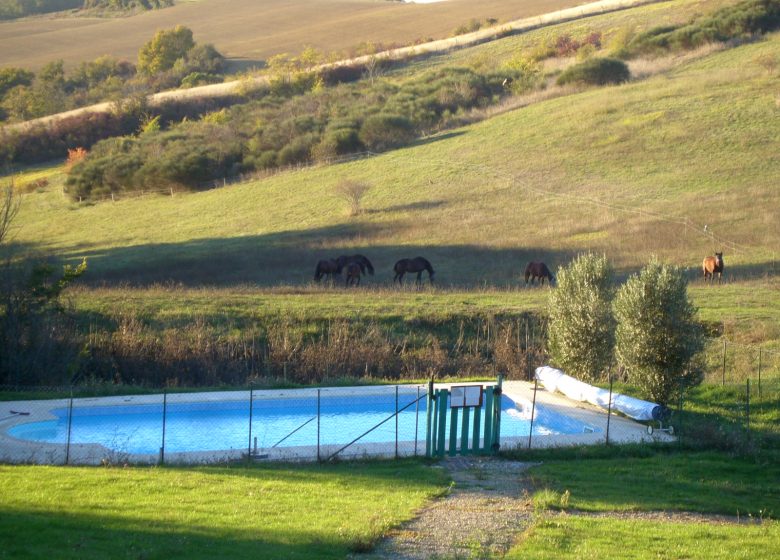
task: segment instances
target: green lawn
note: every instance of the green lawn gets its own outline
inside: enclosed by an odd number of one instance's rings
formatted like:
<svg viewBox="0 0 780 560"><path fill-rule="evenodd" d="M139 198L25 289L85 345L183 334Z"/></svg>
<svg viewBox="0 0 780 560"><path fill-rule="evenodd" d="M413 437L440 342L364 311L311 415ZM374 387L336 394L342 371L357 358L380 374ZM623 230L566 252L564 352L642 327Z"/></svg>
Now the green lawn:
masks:
<svg viewBox="0 0 780 560"><path fill-rule="evenodd" d="M763 515L774 518L780 515L780 466L775 457L770 460L734 457L724 453L708 452L686 453L661 453L645 457L623 457L585 460L547 461L530 472L540 493L550 489L557 497L569 490L569 507L587 511L651 511L655 510L686 511L732 515ZM547 492L538 498L539 503L560 506L560 502Z"/></svg>
<svg viewBox="0 0 780 560"><path fill-rule="evenodd" d="M352 464L289 466L161 468L76 468L0 466L0 558L125 558L129 559L150 558L343 558L351 551L365 550L390 527L412 516L425 501L447 489L447 481L442 471L411 460Z"/></svg>
<svg viewBox="0 0 780 560"><path fill-rule="evenodd" d="M780 522L772 521L757 525L714 525L691 522L671 522L652 520L638 520L598 519L564 516L552 516L538 521L521 536L520 543L504 557L508 560L532 560L574 558L579 560L592 559L619 558L629 560L731 560L735 559L754 560L771 560L780 556Z"/></svg>

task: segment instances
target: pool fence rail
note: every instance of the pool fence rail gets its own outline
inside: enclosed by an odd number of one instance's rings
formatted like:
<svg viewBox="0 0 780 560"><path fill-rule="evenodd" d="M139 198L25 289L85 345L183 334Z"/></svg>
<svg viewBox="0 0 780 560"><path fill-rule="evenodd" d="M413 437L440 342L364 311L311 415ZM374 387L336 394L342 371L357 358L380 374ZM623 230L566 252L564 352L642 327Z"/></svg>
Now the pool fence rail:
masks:
<svg viewBox="0 0 780 560"><path fill-rule="evenodd" d="M497 382L488 382L316 388L272 390L249 387L242 390L200 392L166 389L149 395L127 387L123 395L97 396L87 387L0 387L0 463L67 465L126 464L199 464L232 462L349 460L373 457L392 458L499 452L571 444L624 442L627 420L612 408L596 412L562 402L567 399L526 381ZM687 441L698 444L708 437L714 445L759 445L766 431L763 424L780 401L780 376L770 375L763 355L761 384L754 378L710 382L722 404L718 419L700 412L689 399L696 388L681 385L669 405L672 417L661 424L627 426L656 438L661 427L682 445ZM591 414L572 435L550 435L548 417L574 409ZM466 406L468 387L479 386L481 406ZM519 408L501 411L501 391ZM515 427L520 420L530 422L521 434ZM453 398L463 402L453 407Z"/></svg>
<svg viewBox="0 0 780 560"><path fill-rule="evenodd" d="M392 385L276 390L249 388L244 390L212 392L181 392L165 389L158 393L95 396L80 388L26 388L22 391L3 391L9 400L0 401L0 463L73 464L195 464L240 461L324 461L370 457L396 458L425 455L429 394L427 385ZM488 447L495 445L496 439L486 439Z"/></svg>

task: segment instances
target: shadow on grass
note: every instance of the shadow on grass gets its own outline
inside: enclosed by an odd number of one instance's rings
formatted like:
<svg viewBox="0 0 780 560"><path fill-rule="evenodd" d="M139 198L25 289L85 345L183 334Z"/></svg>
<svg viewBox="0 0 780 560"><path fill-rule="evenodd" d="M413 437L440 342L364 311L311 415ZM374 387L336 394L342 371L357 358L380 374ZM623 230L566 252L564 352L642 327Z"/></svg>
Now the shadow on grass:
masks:
<svg viewBox="0 0 780 560"><path fill-rule="evenodd" d="M10 467L6 473L20 487L38 486L48 497L43 501L23 490L6 494L0 524L0 557L17 558L312 558L343 558L351 551L368 549L388 525L408 515L419 504L421 495L434 495L446 489L448 481L438 469L425 468L421 462L408 460L326 465L274 465L246 468L231 467L159 468L69 468L43 471L44 467ZM42 474L46 477L38 483L33 479ZM91 511L99 503L99 511Z"/></svg>
<svg viewBox="0 0 780 560"><path fill-rule="evenodd" d="M256 535L244 530L221 534L212 528L163 523L158 520L133 519L108 515L17 511L5 508L0 523L0 558L55 558L66 559L131 558L203 559L222 558L281 558L299 559L344 558L349 551L347 543L335 536L325 537L321 534L290 530L285 534L276 534L263 528L262 520L258 519ZM161 511L168 508L160 504Z"/></svg>
<svg viewBox="0 0 780 560"><path fill-rule="evenodd" d="M539 248L515 248L497 249L474 245L426 245L376 246L370 242L384 233L382 225L345 224L315 229L293 230L265 235L195 240L181 243L164 243L96 250L72 249L61 256L67 262L76 263L83 257L88 258L89 268L81 282L93 285L128 285L145 286L164 283L180 284L184 286L224 286L240 284L253 284L268 287L282 285L306 285L312 283L316 264L320 259L335 258L343 254L363 253L372 261L377 275L364 278L362 285L376 285L393 286L393 266L397 260L422 255L431 262L436 272L436 285L442 287L518 287L522 281L522 273L529 260L544 260L553 268L569 260L576 252L561 253ZM405 282L414 282L414 275L407 275Z"/></svg>

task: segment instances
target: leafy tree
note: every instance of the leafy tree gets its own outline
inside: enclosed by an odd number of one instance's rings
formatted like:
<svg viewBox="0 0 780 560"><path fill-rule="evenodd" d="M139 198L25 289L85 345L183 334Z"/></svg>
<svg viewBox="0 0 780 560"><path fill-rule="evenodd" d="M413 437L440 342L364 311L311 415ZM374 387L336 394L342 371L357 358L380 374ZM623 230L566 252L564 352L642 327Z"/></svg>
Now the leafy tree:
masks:
<svg viewBox="0 0 780 560"><path fill-rule="evenodd" d="M589 381L597 380L606 372L612 361L614 342L615 323L612 311L612 299L615 291L613 269L605 257L588 254L580 256L567 266L559 270L557 276L557 288L551 291L548 304L549 319L548 338L548 348L553 364L575 377Z"/></svg>
<svg viewBox="0 0 780 560"><path fill-rule="evenodd" d="M16 385L35 382L54 360L62 364L60 348L69 345L63 341L72 330L61 329L63 319L62 308L59 299L63 290L86 271L87 265L86 260L74 267L66 264L60 275L55 274L54 268L46 263L35 265L29 270L25 270L15 263L7 249L8 233L20 207L21 200L10 183L0 188L0 247L3 251L5 258L0 267L0 383L12 383ZM56 359L50 359L56 353Z"/></svg>
<svg viewBox="0 0 780 560"><path fill-rule="evenodd" d="M31 86L34 77L33 73L20 68L10 67L0 68L0 99L11 89L17 86Z"/></svg>
<svg viewBox="0 0 780 560"><path fill-rule="evenodd" d="M704 336L701 327L695 320L696 309L688 298L686 277L679 268L663 264L653 260L637 274L632 276L618 291L614 306L617 321L616 338L616 353L619 364L625 369L629 380L643 389L652 399L661 404L666 404L681 382L688 386L699 383L701 379L701 371L693 359L704 348Z"/></svg>
<svg viewBox="0 0 780 560"><path fill-rule="evenodd" d="M171 30L159 30L154 37L141 48L138 59L138 72L147 75L152 75L172 69L177 60L185 58L187 54L195 45L192 31L185 26L179 25Z"/></svg>

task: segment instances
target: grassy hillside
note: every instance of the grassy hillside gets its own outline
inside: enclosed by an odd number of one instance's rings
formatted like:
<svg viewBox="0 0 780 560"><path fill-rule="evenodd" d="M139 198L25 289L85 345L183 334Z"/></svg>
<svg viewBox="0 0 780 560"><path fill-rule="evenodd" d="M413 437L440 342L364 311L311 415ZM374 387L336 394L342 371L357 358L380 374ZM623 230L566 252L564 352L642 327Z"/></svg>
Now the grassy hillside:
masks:
<svg viewBox="0 0 780 560"><path fill-rule="evenodd" d="M540 14L580 3L573 0L454 0L432 4L406 4L398 2L375 2L371 0L269 0L259 3L254 0L205 0L194 2L179 2L172 8L139 14L129 18L110 19L88 18L36 18L0 24L3 47L0 51L0 67L10 65L36 69L50 61L61 58L69 65L107 54L135 61L138 51L155 30L182 24L191 28L199 42L213 43L220 52L245 67L260 66L271 55L287 52L297 55L307 44L326 52L337 52L354 47L364 42L409 44L419 39L447 37L458 27L474 18L481 21L491 17L503 21Z"/></svg>
<svg viewBox="0 0 780 560"><path fill-rule="evenodd" d="M582 251L605 252L623 277L646 263L652 254L688 269L701 319L721 326L729 341L744 345L728 351L729 379L741 379L756 372L755 343L775 348L780 341L776 313L779 294L776 247L780 246L777 140L780 135L775 71L764 62L780 55L780 34L729 48L709 48L680 60L662 59L648 78L613 87L556 93L559 97L497 113L483 122L424 139L405 149L334 166L309 168L196 194L156 195L92 204L73 203L61 193L62 173L52 171L49 186L26 195L13 240L16 249L72 262L90 260L84 287L70 294L86 346L101 349L94 368L100 378L103 365L123 359L124 381L154 370L158 382L177 382L179 363L200 360L199 383L225 383L223 359L230 362L230 383L256 375L282 375L295 352L301 380L319 380L333 374L423 377L428 370L493 375L500 352L515 376L526 375L526 359L537 360L538 328L531 322L530 342L523 340L527 315L544 309L546 291L519 289L526 261L543 259L554 269ZM358 252L368 255L378 272L353 291L311 285L317 259ZM438 292L390 289L395 260L425 254L437 271ZM453 60L510 57L534 37L519 36L453 54ZM727 287L704 288L698 275L703 256L724 249ZM344 178L370 183L361 214L351 217L335 188ZM658 14L656 5L636 10L638 27L649 25ZM75 362L90 376L92 364L78 357L81 341L60 364ZM535 32L548 37L570 32L579 22ZM708 361L713 377L721 372L718 344ZM447 61L437 56L410 68L410 73ZM764 375L780 368L774 355L764 357ZM48 173L39 168L19 179L28 185ZM689 4L677 1L666 6L672 10Z"/></svg>
<svg viewBox="0 0 780 560"><path fill-rule="evenodd" d="M83 207L69 203L56 189L30 195L25 201L16 243L68 259L89 258L91 281L147 283L172 280L186 284L229 284L244 282L266 285L307 283L319 258L348 251L366 252L380 272L374 281L388 283L394 260L423 253L434 263L441 285L506 285L514 282L527 259L544 259L555 267L581 251L605 252L624 272L642 265L652 253L696 272L703 256L723 247L730 280L775 273L779 237L778 192L772 179L780 173L775 147L780 132L775 78L759 62L761 56L780 53L780 39L776 34L765 40L716 53L661 75L618 87L595 89L540 103L420 142L416 146L357 162L280 174L268 179L191 195L143 198ZM349 218L345 204L333 190L344 177L366 181L373 186L364 199L365 213Z"/></svg>

